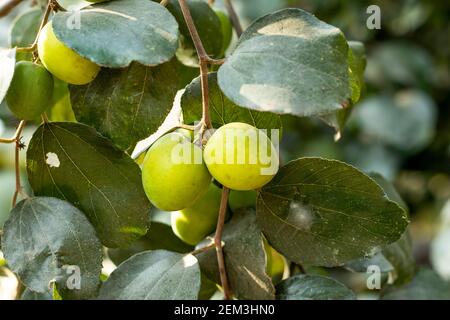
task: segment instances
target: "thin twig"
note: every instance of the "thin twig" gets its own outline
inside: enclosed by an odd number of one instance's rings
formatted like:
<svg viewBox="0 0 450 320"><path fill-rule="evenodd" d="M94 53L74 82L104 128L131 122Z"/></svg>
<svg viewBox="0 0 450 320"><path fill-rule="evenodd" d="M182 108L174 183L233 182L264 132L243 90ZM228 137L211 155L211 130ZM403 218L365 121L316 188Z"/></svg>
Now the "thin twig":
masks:
<svg viewBox="0 0 450 320"><path fill-rule="evenodd" d="M210 244L201 248L195 250L190 253L191 255L195 255L203 253L212 249L216 247L216 246L215 242L211 242Z"/></svg>
<svg viewBox="0 0 450 320"><path fill-rule="evenodd" d="M25 123L26 122L22 120L20 123L16 132L15 147L15 184L16 182L15 190L12 201L12 206L15 207L19 193L22 193L22 189L20 177L20 151L23 147L20 136L23 130Z"/></svg>
<svg viewBox="0 0 450 320"><path fill-rule="evenodd" d="M243 31L239 18L231 2L231 0L224 0L224 4L227 10L229 16L232 22L234 28L238 37L238 38L242 35Z"/></svg>
<svg viewBox="0 0 450 320"><path fill-rule="evenodd" d="M0 17L3 17L7 15L18 5L23 1L21 0L10 0L0 8Z"/></svg>
<svg viewBox="0 0 450 320"><path fill-rule="evenodd" d="M205 130L213 127L212 126L209 110L209 96L208 73L208 64L211 60L207 54L205 50L192 17L188 6L185 0L178 0L185 20L198 55L200 67L200 71L202 94L202 128L200 134L201 138Z"/></svg>
<svg viewBox="0 0 450 320"><path fill-rule="evenodd" d="M19 124L13 137L11 138L0 138L0 143L14 143L18 140L20 135L22 131L24 126L25 126L25 122L23 119Z"/></svg>
<svg viewBox="0 0 450 320"><path fill-rule="evenodd" d="M208 64L216 63L216 60L211 59L206 52L199 35L188 6L185 0L178 0L187 26L195 47L199 59L202 95L202 114L200 134L200 138L201 140L206 129L212 128L209 107L209 96L208 73ZM217 224L216 233L214 239L214 243L216 248L220 277L225 299L231 299L232 294L228 282L222 245L222 236L225 220L227 206L229 193L229 189L224 186L222 193L221 202Z"/></svg>
<svg viewBox="0 0 450 320"><path fill-rule="evenodd" d="M230 300L232 296L231 288L229 287L226 269L223 250L222 241L222 235L225 221L227 205L228 201L229 193L229 189L223 186L219 215L214 240L216 248L218 263L219 271L222 287L224 291L224 300Z"/></svg>

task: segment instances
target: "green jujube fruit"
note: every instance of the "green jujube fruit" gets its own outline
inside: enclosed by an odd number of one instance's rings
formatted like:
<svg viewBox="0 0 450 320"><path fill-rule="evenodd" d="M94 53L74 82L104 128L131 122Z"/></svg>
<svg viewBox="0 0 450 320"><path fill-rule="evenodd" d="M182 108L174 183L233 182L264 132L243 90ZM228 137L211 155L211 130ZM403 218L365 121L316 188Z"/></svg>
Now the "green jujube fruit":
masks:
<svg viewBox="0 0 450 320"><path fill-rule="evenodd" d="M145 157L142 169L142 174L143 186L147 196L154 206L164 211L175 211L183 209L193 205L208 188L211 181L211 177L202 159L202 151L200 147L194 144L182 133L172 132L160 138L150 147Z"/></svg>
<svg viewBox="0 0 450 320"><path fill-rule="evenodd" d="M217 222L221 201L221 189L214 184L212 182L206 193L192 206L177 212L172 212L171 217L171 223L173 232L183 241L191 245L196 245L215 230Z"/></svg>
<svg viewBox="0 0 450 320"><path fill-rule="evenodd" d="M8 106L14 115L20 119L27 120L36 120L50 105L50 101L52 97L54 82L52 75L41 65L28 61L21 61L16 64L13 78L7 93L6 99Z"/></svg>

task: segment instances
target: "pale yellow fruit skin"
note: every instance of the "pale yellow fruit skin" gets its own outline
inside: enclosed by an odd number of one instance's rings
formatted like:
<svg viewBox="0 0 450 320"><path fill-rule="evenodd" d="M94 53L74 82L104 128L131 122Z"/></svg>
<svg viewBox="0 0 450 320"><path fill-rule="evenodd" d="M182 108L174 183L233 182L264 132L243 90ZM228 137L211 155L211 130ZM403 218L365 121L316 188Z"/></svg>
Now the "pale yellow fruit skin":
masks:
<svg viewBox="0 0 450 320"><path fill-rule="evenodd" d="M142 169L142 174L143 186L149 200L158 208L164 211L177 211L188 207L194 204L206 191L211 182L211 177L204 163L197 164L193 162L183 163L177 163L173 161L172 150L178 147L184 147L192 151L199 147L193 144L181 133L173 132L162 137L155 142L147 152Z"/></svg>
<svg viewBox="0 0 450 320"><path fill-rule="evenodd" d="M218 129L211 137L206 145L204 152L204 160L212 176L223 185L233 190L247 191L261 188L271 180L278 170L279 166L278 153L268 137L264 134L259 136L259 130L253 126L243 123L230 123ZM260 139L270 152L264 151L270 162L266 164L262 163L260 155L261 151L258 146ZM237 143L225 143L232 133L238 137L244 137L245 145ZM250 132L260 137L252 143L253 147L250 147L251 138L246 138ZM231 161L227 161L227 154L232 155L234 151L234 160L231 156ZM274 168L269 174L262 169ZM243 155L243 161L239 162L237 158ZM252 163L251 159L257 160Z"/></svg>
<svg viewBox="0 0 450 320"><path fill-rule="evenodd" d="M100 67L92 62L82 57L59 40L56 37L53 31L51 20L50 22L46 24L40 33L38 41L38 53L41 61L48 71L58 78L68 83L76 85L82 85L91 82L97 75L100 70Z"/></svg>
<svg viewBox="0 0 450 320"><path fill-rule="evenodd" d="M196 245L214 231L216 226L221 202L221 189L216 186L212 183L209 187L207 192L192 206L183 210L171 213L171 224L173 232L183 241L191 245Z"/></svg>

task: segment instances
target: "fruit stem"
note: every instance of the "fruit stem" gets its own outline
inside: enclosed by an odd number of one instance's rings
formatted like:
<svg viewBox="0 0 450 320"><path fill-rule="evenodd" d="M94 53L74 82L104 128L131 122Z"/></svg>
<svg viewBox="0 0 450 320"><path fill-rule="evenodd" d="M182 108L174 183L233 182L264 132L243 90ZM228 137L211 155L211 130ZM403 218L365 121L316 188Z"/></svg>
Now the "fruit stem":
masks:
<svg viewBox="0 0 450 320"><path fill-rule="evenodd" d="M228 199L230 190L224 186L222 192L219 214L214 241L216 249L219 271L222 287L224 291L224 300L231 300L232 296L231 288L229 287L226 269L223 250L222 239L222 235L225 221Z"/></svg>
<svg viewBox="0 0 450 320"><path fill-rule="evenodd" d="M242 35L243 31L239 18L231 2L231 0L224 0L224 4L225 6L232 23L233 27L235 30L238 37L238 38Z"/></svg>

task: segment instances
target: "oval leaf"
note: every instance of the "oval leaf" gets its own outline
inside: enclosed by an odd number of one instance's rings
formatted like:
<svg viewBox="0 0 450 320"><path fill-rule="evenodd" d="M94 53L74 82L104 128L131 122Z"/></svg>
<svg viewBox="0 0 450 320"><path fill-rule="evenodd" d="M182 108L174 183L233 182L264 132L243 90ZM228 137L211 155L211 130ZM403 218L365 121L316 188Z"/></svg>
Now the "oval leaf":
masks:
<svg viewBox="0 0 450 320"><path fill-rule="evenodd" d="M208 77L209 79L209 97L211 120L217 128L228 123L235 122L242 122L247 123L261 129L280 129L282 125L280 116L269 112L260 112L240 107L227 98L223 93L217 83L217 73L210 73ZM183 119L185 123L193 123L200 120L202 115L202 98L200 77L196 77L186 88L181 99L181 106L183 114Z"/></svg>
<svg viewBox="0 0 450 320"><path fill-rule="evenodd" d="M408 224L406 212L395 203L389 200L380 186L367 176L353 167L339 161L316 158L302 158L291 162L282 168L272 181L262 189L257 202L257 220L271 245L291 260L300 263L324 266L337 266L354 259L364 256L370 256L381 249L380 246L395 242L404 232Z"/></svg>
<svg viewBox="0 0 450 320"><path fill-rule="evenodd" d="M23 283L30 289L38 293L47 293L50 283L54 281L61 296L66 299L83 299L95 297L99 286L102 263L102 248L93 228L82 212L67 202L54 198L36 197L21 201L12 211L9 220L5 223L2 241L2 249L12 271L17 273Z"/></svg>
<svg viewBox="0 0 450 320"><path fill-rule="evenodd" d="M127 155L113 146L110 141L101 136L93 129L83 124L73 123L54 123L42 124L32 137L27 153L27 168L30 184L36 195L54 196L71 202L85 213L95 228L104 246L113 247L126 246L146 233L149 219L150 205L143 190L140 170L137 164Z"/></svg>
<svg viewBox="0 0 450 320"><path fill-rule="evenodd" d="M16 58L15 60L16 50L14 49L0 49L0 68L1 72L0 73L0 104L6 95L8 90L14 74L15 66Z"/></svg>
<svg viewBox="0 0 450 320"><path fill-rule="evenodd" d="M348 69L348 43L340 30L319 20L312 15L300 9L286 9L262 17L255 22L244 32L236 49L219 70L218 78L220 87L227 96L238 105L255 110L302 116L318 115L341 109L347 103L351 96Z"/></svg>
<svg viewBox="0 0 450 320"><path fill-rule="evenodd" d="M265 253L261 231L255 221L256 217L253 210L242 210L235 213L231 221L225 225L223 232L222 240L224 243L224 256L227 273L233 293L240 299L263 300L267 300L274 299L275 290L270 277L266 273L267 258ZM219 271L217 261L217 255L215 250L210 250L198 256L202 270L206 276L217 283L220 283Z"/></svg>
<svg viewBox="0 0 450 320"><path fill-rule="evenodd" d="M155 251L147 251L136 255L127 260L123 263L114 271L103 285L100 292L99 298L107 300L191 300L197 299L200 288L201 280L200 269L197 260L194 256L189 254L185 255L161 250Z"/></svg>
<svg viewBox="0 0 450 320"><path fill-rule="evenodd" d="M151 227L145 236L139 239L126 248L116 249L108 249L108 255L113 262L118 265L132 256L143 251L154 250L159 250L161 249L181 253L187 253L193 251L193 247L185 243L176 236L173 232L171 226L163 223L152 221Z"/></svg>
<svg viewBox="0 0 450 320"><path fill-rule="evenodd" d="M197 69L185 67L175 59L171 61L156 67L147 67L134 63L125 69L103 69L94 81L85 86L70 86L72 104L77 120L94 127L102 134L109 138L121 149L132 151L136 143L154 133L164 121L172 107L173 101L178 90L184 88L198 73Z"/></svg>
<svg viewBox="0 0 450 320"><path fill-rule="evenodd" d="M42 8L34 8L27 11L20 15L15 19L10 32L10 47L28 47L32 45L38 32L43 13ZM18 52L16 58L18 60L32 60L32 53L22 52Z"/></svg>
<svg viewBox="0 0 450 320"><path fill-rule="evenodd" d="M297 275L283 281L277 285L277 299L280 300L355 300L356 298L355 293L341 283L331 278L318 275Z"/></svg>
<svg viewBox="0 0 450 320"><path fill-rule="evenodd" d="M108 67L127 67L133 60L146 65L157 65L170 60L174 55L178 46L178 25L176 21L166 8L157 3L151 1L131 0L122 0L120 1L110 1L94 5L79 11L79 16L75 17L73 12L58 12L53 19L53 28L57 38L84 57L100 65Z"/></svg>

